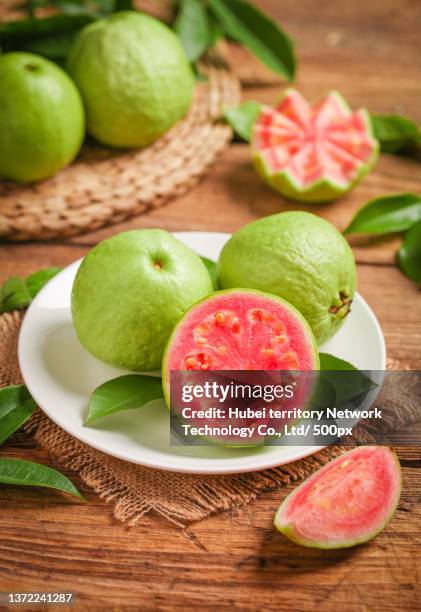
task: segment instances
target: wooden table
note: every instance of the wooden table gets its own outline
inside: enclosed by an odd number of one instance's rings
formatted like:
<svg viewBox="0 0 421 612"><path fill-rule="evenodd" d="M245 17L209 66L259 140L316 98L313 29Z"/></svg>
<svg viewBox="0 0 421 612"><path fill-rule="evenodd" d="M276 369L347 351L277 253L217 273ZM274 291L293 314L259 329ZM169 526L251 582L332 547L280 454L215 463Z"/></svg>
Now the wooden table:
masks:
<svg viewBox="0 0 421 612"><path fill-rule="evenodd" d="M85 489L89 505L73 504L59 494L8 487L0 488L0 591L69 590L77 594L79 609L176 609L313 610L420 610L420 551L421 515L419 473L421 453L409 448L400 451L405 482L398 512L386 530L369 544L352 550L324 552L296 547L272 530L273 515L285 492L265 494L242 510L221 514L181 531L157 516L148 516L134 529L115 523L111 508ZM297 85L305 95L316 97L335 87L355 106L365 105L375 112L402 112L421 123L421 4L413 0L347 0L322 3L318 0L261 0L260 4L278 18L297 41L299 68ZM292 207L263 185L251 169L247 146L235 143L214 166L204 181L187 195L157 211L122 224L58 243L0 245L0 281L13 274L25 274L46 266L67 264L84 254L95 242L123 229L156 226L172 230L235 230L252 219ZM358 240L353 243L358 264L359 290L374 309L384 329L390 356L413 368L421 369L421 292L396 269L394 261L399 239ZM370 198L380 194L409 191L421 193L421 163L384 155L373 173L352 194L335 204L310 208L342 229L357 209ZM239 73L251 84L244 96L270 102L276 99L280 87L266 71L237 51L231 55ZM18 434L3 448L2 453L49 463L49 456L26 435Z"/></svg>

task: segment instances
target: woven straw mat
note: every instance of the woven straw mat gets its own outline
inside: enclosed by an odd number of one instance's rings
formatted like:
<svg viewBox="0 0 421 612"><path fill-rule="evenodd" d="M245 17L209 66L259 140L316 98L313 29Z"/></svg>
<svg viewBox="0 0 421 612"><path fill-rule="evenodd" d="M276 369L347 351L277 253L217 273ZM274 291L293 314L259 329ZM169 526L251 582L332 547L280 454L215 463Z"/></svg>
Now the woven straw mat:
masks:
<svg viewBox="0 0 421 612"><path fill-rule="evenodd" d="M228 475L199 475L168 472L139 466L114 458L85 445L62 430L39 409L31 418L25 427L50 454L55 463L76 472L84 483L113 505L116 518L134 525L145 513L152 510L181 526L207 517L214 513L241 507L253 500L264 491L281 489L308 476L344 450L335 445L318 452L312 456L287 465L277 467L258 472ZM0 315L0 387L22 382L17 359L17 340L22 318L19 312ZM376 403L384 410L386 402L392 416L388 429L393 429L402 421L408 422L408 414L404 419L400 413L401 407L406 401L399 386L396 392L392 390L382 391ZM405 369L395 360L387 365L393 369Z"/></svg>
<svg viewBox="0 0 421 612"><path fill-rule="evenodd" d="M74 163L51 178L33 185L21 185L7 181L0 182L0 239L13 241L54 239L71 236L121 221L162 205L168 201L185 193L196 183L231 140L232 132L229 126L219 121L222 107L238 104L240 97L240 86L238 81L218 54L211 52L203 63L202 70L208 81L198 83L194 100L188 116L154 144L144 149L127 151L115 151L90 143L85 144L78 158Z"/></svg>

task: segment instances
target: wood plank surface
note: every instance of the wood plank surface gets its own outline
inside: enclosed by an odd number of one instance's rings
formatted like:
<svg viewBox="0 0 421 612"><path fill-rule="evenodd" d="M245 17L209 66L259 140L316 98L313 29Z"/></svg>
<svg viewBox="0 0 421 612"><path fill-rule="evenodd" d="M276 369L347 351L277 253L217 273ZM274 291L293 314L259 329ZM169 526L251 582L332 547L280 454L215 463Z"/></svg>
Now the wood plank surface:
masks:
<svg viewBox="0 0 421 612"><path fill-rule="evenodd" d="M345 551L319 551L297 547L273 531L273 514L287 491L266 493L245 508L222 514L180 530L158 516L149 515L136 527L121 526L113 517L112 509L70 475L89 500L87 504L76 503L55 492L0 486L0 591L74 591L78 610L213 610L218 609L303 611L319 609L370 612L421 609L421 525L420 448L399 449L405 482L398 511L387 529L368 545ZM300 62L297 85L307 96L318 97L334 87L342 92L354 106L363 105L376 112L402 112L421 123L421 3L416 0L349 0L322 3L318 0L259 0L258 4L271 12L295 38ZM255 218L282 210L296 208L265 187L251 169L247 146L237 143L228 149L198 186L183 197L162 208L115 226L57 243L0 245L0 282L12 274L27 274L45 266L66 264L82 256L95 242L124 229L140 227L161 227L171 230L233 231ZM352 243L358 263L359 289L376 313L385 333L389 355L408 367L421 369L421 294L418 288L401 274L395 266L395 254L401 239L394 237L383 239L353 239ZM373 173L345 199L328 206L307 207L343 229L357 209L369 199L387 193L413 191L421 194L421 163L407 159L384 155ZM250 85L244 97L270 103L278 96L282 84L243 51L229 49L234 68ZM1 448L0 454L51 463L47 453L25 434L19 432Z"/></svg>

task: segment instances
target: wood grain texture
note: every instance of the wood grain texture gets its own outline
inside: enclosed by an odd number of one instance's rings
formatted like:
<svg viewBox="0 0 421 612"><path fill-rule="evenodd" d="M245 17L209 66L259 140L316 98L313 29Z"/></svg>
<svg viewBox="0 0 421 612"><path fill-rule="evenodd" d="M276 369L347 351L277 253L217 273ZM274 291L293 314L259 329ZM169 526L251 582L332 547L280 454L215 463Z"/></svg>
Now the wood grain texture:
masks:
<svg viewBox="0 0 421 612"><path fill-rule="evenodd" d="M403 464L404 484L399 510L387 529L368 545L346 551L318 551L296 547L272 530L273 514L287 491L266 494L239 511L222 514L181 531L156 516L147 516L138 527L128 528L115 522L111 508L87 490L88 504L75 503L59 493L0 486L0 591L71 590L77 594L77 610L261 610L388 611L420 609L421 490L420 485L421 449L403 448L398 450ZM335 87L354 105L364 105L377 112L403 112L421 122L421 56L420 52L421 4L415 0L346 0L339 3L310 0L259 0L259 4L272 12L296 39L300 65L297 85L306 95L316 97ZM234 144L217 163L204 181L188 194L164 208L112 228L96 231L61 244L0 245L0 281L13 274L25 274L50 265L64 265L82 256L92 244L123 229L160 226L171 230L201 230L232 231L260 216L294 208L262 184L251 169L247 146ZM351 240L358 263L359 290L374 309L385 332L389 355L413 368L421 368L421 291L398 271L394 263L399 237ZM421 164L410 160L384 155L374 172L348 196L336 204L311 208L342 230L363 202L378 195L402 191L421 192ZM242 51L230 50L237 72L254 86L245 92L246 97L271 103L278 95L280 84ZM2 448L0 453L50 463L46 452L20 432Z"/></svg>

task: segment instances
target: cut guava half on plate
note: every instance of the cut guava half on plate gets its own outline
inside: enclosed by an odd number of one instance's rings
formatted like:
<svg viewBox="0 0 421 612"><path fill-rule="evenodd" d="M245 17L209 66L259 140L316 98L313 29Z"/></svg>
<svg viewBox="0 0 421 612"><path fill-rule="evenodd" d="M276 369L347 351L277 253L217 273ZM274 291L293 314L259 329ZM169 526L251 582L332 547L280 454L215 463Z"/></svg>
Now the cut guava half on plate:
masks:
<svg viewBox="0 0 421 612"><path fill-rule="evenodd" d="M390 448L382 446L362 446L342 455L330 462L306 480L286 498L277 511L274 523L276 528L294 542L304 546L325 549L347 548L366 542L379 533L391 519L398 505L401 489L401 471L399 461L396 455Z"/></svg>
<svg viewBox="0 0 421 612"><path fill-rule="evenodd" d="M196 304L185 313L175 328L171 336L164 355L162 372L163 370L164 388L169 386L169 375L171 370L196 370L200 371L223 370L319 370L319 360L317 346L311 330L305 319L291 304L276 296L252 289L229 289L222 291L218 291Z"/></svg>
<svg viewBox="0 0 421 612"><path fill-rule="evenodd" d="M305 202L325 202L337 199L354 187L373 167L378 157L379 144L374 136L370 116L366 108L352 111L342 96L337 91L332 91L323 99L311 104L295 89L287 89L283 97L275 108L264 106L253 128L251 145L253 161L257 171L268 184L289 199Z"/></svg>
<svg viewBox="0 0 421 612"><path fill-rule="evenodd" d="M206 382L228 382L230 375L222 372L231 370L233 381L249 385L278 384L287 381L295 384L293 397L280 400L279 404L285 409L297 404L302 406L309 401L313 388L314 379L311 375L299 377L299 372L319 370L319 357L316 343L309 325L298 311L283 299L256 290L232 289L216 292L189 309L176 326L170 339L163 360L163 388L167 403L177 415L185 405L180 396L183 385L202 385ZM230 425L241 426L256 426L263 423L269 424L267 417L238 419L233 422L224 417L201 420L200 416L194 419L196 425L206 422L216 426ZM215 404L215 398L201 399L191 405L198 410L205 410ZM213 437L214 441L231 445L237 442L244 446L244 441L240 439ZM172 371L178 372L177 385L170 394L171 376ZM264 436L257 434L248 443L262 443ZM259 407L258 402L254 402L253 409ZM283 426L282 418L276 425Z"/></svg>

